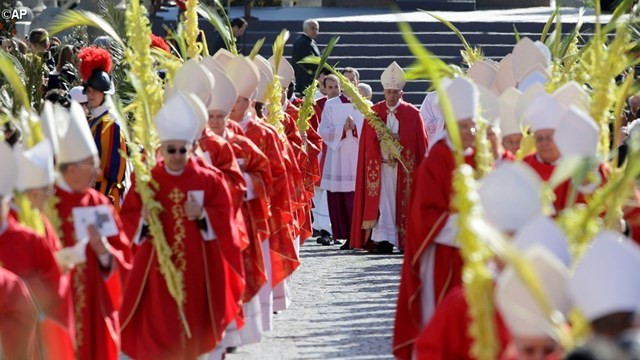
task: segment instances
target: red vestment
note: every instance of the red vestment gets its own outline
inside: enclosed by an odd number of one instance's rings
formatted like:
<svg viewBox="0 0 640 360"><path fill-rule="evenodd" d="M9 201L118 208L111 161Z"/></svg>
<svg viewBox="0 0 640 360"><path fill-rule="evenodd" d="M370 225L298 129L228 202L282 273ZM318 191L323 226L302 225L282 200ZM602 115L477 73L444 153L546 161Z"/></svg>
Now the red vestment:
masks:
<svg viewBox="0 0 640 360"><path fill-rule="evenodd" d="M135 237L136 247L134 267L127 279L122 309L123 352L136 359L196 359L199 355L211 351L219 342L227 326L238 314L244 289L240 248L229 191L221 175L210 168L198 165L195 159L191 157L182 173L176 176L168 174L161 160L150 173L159 186L155 197L164 210L160 214L166 239L172 253L171 259L183 274L185 301L183 309L192 337L188 338L179 316L177 305L169 293L164 277L161 273L151 237ZM184 204L188 200L190 191L203 191L203 206L207 221L207 230L212 230L216 238L206 242L196 220L187 219L184 212ZM141 224L142 201L138 194L131 190L123 203L122 213L127 233L133 236L138 234Z"/></svg>
<svg viewBox="0 0 640 360"><path fill-rule="evenodd" d="M256 117L250 119L245 130L246 135L269 159L272 178L272 186L269 194L270 210L269 226L270 230L269 242L271 255L273 283L274 287L294 272L299 265L299 261L295 249L292 229L293 215L289 172L288 171L291 162L285 151L285 146L278 136L277 131L261 119Z"/></svg>
<svg viewBox="0 0 640 360"><path fill-rule="evenodd" d="M72 212L73 208L92 206L105 205L110 209L116 224L119 230L118 234L107 238L109 252L112 257L110 269L104 269L100 264L96 255L91 246L86 246L86 262L76 266L70 270L69 276L74 305L76 341L76 359L118 359L120 347L120 337L118 312L121 300L120 279L131 267L131 252L129 240L125 234L119 217L108 198L93 189L87 189L80 193L64 191L60 186L55 186L55 195L59 200L56 206L57 214L61 222L62 235L59 239L65 248L76 244L76 240Z"/></svg>
<svg viewBox="0 0 640 360"><path fill-rule="evenodd" d="M64 281L52 252L47 245L45 238L18 223L13 216L9 216L6 230L0 234L0 262L1 266L21 277L26 283L39 309L46 317L39 325L40 333L43 343L44 357L50 359L73 359L74 355L73 345L74 337L73 309L71 298L68 289L68 282Z"/></svg>
<svg viewBox="0 0 640 360"><path fill-rule="evenodd" d="M424 286L432 286L436 306L452 288L462 284L462 261L458 248L433 242L446 224L450 214L450 205L452 194L452 179L456 167L453 153L444 139L437 142L420 164L417 170L407 220L407 236L395 322L393 342L394 356L403 359L410 359L413 345L422 328L422 300L421 291ZM434 284L423 284L420 275L421 259L427 248L433 244L435 248L434 280ZM464 158L468 164L473 165L473 154L469 154Z"/></svg>
<svg viewBox="0 0 640 360"><path fill-rule="evenodd" d="M543 181L549 181L555 169L555 165L542 162L537 155L536 153L524 157L523 162L529 165L540 176ZM568 179L554 189L555 199L553 204L557 214L565 208L567 207L571 190L571 179ZM597 169L602 181L599 186L603 186L607 179L608 175L608 167L602 162ZM586 203L586 198L583 193L582 193L576 189L575 204L582 204Z"/></svg>
<svg viewBox="0 0 640 360"><path fill-rule="evenodd" d="M227 131L226 136L227 140L232 147L238 162L241 162L241 170L251 183L252 192L255 197L250 200L245 200L241 208L249 238L251 244L243 252L246 281L246 286L243 301L248 302L255 296L267 280L267 276L262 251L262 241L268 241L269 235L268 217L269 219L268 196L272 182L268 158L247 137Z"/></svg>
<svg viewBox="0 0 640 360"><path fill-rule="evenodd" d="M354 206L350 244L354 248L363 248L368 240L364 238L365 231L374 227L378 219L379 205L380 201L382 154L379 141L374 129L365 121L362 130L359 147ZM423 158L427 148L427 137L419 110L410 104L400 100L395 111L395 115L399 124L399 141L403 149L402 157L408 172L407 174L398 163L396 198L396 223L400 248L403 248L406 232L406 218L412 185L415 178L415 168ZM386 125L388 110L385 100L374 105L372 109Z"/></svg>
<svg viewBox="0 0 640 360"><path fill-rule="evenodd" d="M238 164L232 146L222 137L217 135L211 130L205 129L198 143L203 153L204 159L199 159L205 161L199 161L199 165L207 167L211 166L218 170L223 174L230 193L235 212L235 218L237 225L238 234L242 249L248 247L250 242L248 232L241 209L246 190L246 182Z"/></svg>
<svg viewBox="0 0 640 360"><path fill-rule="evenodd" d="M320 179L320 170L318 158L323 149L323 142L322 138L314 128L310 127L306 130L306 140L303 145L303 149L306 154L306 164L300 164L304 179L304 196L303 200L304 206L304 211L301 215L303 220L300 226L303 231L300 236L301 243L312 235L311 213L312 201L314 194L314 186ZM290 115L295 125L299 117L299 109L288 102L285 112ZM292 131L298 130L296 126Z"/></svg>
<svg viewBox="0 0 640 360"><path fill-rule="evenodd" d="M459 286L451 291L438 306L432 318L420 335L415 345L416 360L471 360L475 359L470 353L473 341L468 332L471 321L468 311L468 306L463 287ZM496 329L500 347L500 359L504 354L504 352L510 341L509 332L502 320L500 314L496 311L495 316Z"/></svg>
<svg viewBox="0 0 640 360"><path fill-rule="evenodd" d="M0 344L1 352L5 359L10 360L37 359L36 329L37 317L36 310L31 297L24 282L16 275L9 271L0 267Z"/></svg>

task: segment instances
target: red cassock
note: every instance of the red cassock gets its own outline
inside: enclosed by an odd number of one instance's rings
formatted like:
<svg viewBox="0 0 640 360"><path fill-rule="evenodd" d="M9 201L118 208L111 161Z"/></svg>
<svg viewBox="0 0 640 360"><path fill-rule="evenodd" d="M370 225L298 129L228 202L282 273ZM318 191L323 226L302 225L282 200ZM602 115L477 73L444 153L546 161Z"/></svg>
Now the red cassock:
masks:
<svg viewBox="0 0 640 360"><path fill-rule="evenodd" d="M468 311L468 306L465 296L465 292L462 286L458 286L446 296L438 307L429 323L421 333L415 345L415 358L419 360L471 360L475 359L470 353L473 342L468 332L471 321ZM502 359L506 348L511 340L508 330L504 324L500 315L496 311L495 318L496 330L500 347L500 358Z"/></svg>
<svg viewBox="0 0 640 360"><path fill-rule="evenodd" d="M136 248L134 266L125 285L125 295L121 312L122 326L123 352L136 359L196 359L199 355L211 351L219 342L227 326L239 313L244 286L241 253L230 195L222 175L210 168L201 166L191 157L181 175L173 176L166 172L164 162L160 161L150 173L158 185L155 198L164 210L160 214L166 239L172 253L171 259L183 275L185 300L183 309L192 337L188 338L179 316L177 305L169 293L157 259L155 248L152 244L153 238L139 236L142 227L141 218L142 205L140 196L131 190L126 198L121 212L127 233L135 239ZM198 221L187 219L184 212L184 204L190 197L190 191L198 192L202 200L207 222L206 229L199 228Z"/></svg>
<svg viewBox="0 0 640 360"><path fill-rule="evenodd" d="M420 293L424 285L433 287L436 306L450 290L462 283L461 275L463 263L457 248L433 242L447 222L450 214L450 203L452 195L452 185L453 173L456 167L453 153L444 139L437 142L420 164L417 170L407 220L407 236L395 322L393 342L394 355L401 359L411 359L412 346L422 328L421 324L422 314L421 302L424 301ZM434 284L423 284L420 275L421 259L427 247L433 244L435 248L434 280ZM473 154L468 154L465 159L468 164L473 165Z"/></svg>
<svg viewBox="0 0 640 360"><path fill-rule="evenodd" d="M0 234L0 262L1 266L21 277L26 282L39 309L46 317L38 325L43 347L44 357L48 359L74 359L74 349L73 342L75 338L74 330L72 301L68 289L68 282L64 281L57 264L45 238L18 223L13 213L8 219L8 226L4 233Z"/></svg>
<svg viewBox="0 0 640 360"><path fill-rule="evenodd" d="M317 132L319 124L321 120L321 116L325 105L328 98L325 96L322 97L316 100L314 107L314 114L310 120L310 124ZM342 93L340 96L343 97Z"/></svg>
<svg viewBox="0 0 640 360"><path fill-rule="evenodd" d="M380 201L382 154L379 141L374 129L365 120L359 145L353 218L351 233L351 248L363 248L367 241L364 237L365 230L373 228L377 221ZM396 221L400 248L403 248L406 233L407 213L412 184L415 178L415 167L423 158L427 148L427 137L419 110L410 104L401 100L394 113L399 123L399 141L403 149L402 157L408 172L407 174L398 163L398 171L396 197ZM387 104L383 101L374 105L372 109L386 125L388 110Z"/></svg>
<svg viewBox="0 0 640 360"><path fill-rule="evenodd" d="M245 131L246 136L266 155L270 162L270 167L272 178L272 186L269 195L270 214L269 225L270 232L269 241L271 255L273 282L274 287L294 272L300 264L296 252L291 224L293 220L290 180L288 166L292 166L291 162L285 151L285 146L278 136L277 130L259 118L255 117L250 119Z"/></svg>
<svg viewBox="0 0 640 360"><path fill-rule="evenodd" d="M25 284L18 276L7 270L0 267L0 353L4 359L11 360L38 359L37 352L36 330L37 316L35 306Z"/></svg>
<svg viewBox="0 0 640 360"><path fill-rule="evenodd" d="M555 169L555 165L542 162L537 155L536 153L524 157L523 161L536 171L543 181L548 181L551 177ZM554 189L555 199L553 204L557 214L565 208L567 207L571 190L571 179L568 179L559 185ZM603 162L598 167L598 173L602 181L599 186L603 186L607 179L609 171L607 167ZM586 198L582 192L576 190L576 198L575 203L586 204Z"/></svg>
<svg viewBox="0 0 640 360"><path fill-rule="evenodd" d="M109 199L91 188L79 193L70 193L56 185L55 190L55 196L59 199L56 208L61 224L62 237L59 239L65 248L75 245L76 241L72 211L75 207L82 207L106 205L110 209L118 229L120 230L118 234L107 238L108 249L112 257L110 269L103 268L91 246L86 246L86 262L71 269L69 275L74 306L76 341L76 359L118 359L120 347L120 331L118 312L121 301L121 286L120 279L125 276L131 268L131 252L129 240L122 229L122 224Z"/></svg>

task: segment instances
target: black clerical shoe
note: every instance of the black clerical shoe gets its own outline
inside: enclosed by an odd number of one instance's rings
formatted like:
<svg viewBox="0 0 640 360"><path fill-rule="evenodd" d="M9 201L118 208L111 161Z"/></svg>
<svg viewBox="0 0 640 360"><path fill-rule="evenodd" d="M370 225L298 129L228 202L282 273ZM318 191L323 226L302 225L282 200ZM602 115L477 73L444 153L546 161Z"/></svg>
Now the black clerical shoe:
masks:
<svg viewBox="0 0 640 360"><path fill-rule="evenodd" d="M322 236L323 237L319 237L317 241L318 243L324 246L328 246L331 245L331 238Z"/></svg>
<svg viewBox="0 0 640 360"><path fill-rule="evenodd" d="M227 347L226 349L226 353L231 354L231 353L235 353L237 349L237 347Z"/></svg>
<svg viewBox="0 0 640 360"><path fill-rule="evenodd" d="M343 250L350 250L350 247L349 240L348 240L338 249Z"/></svg>
<svg viewBox="0 0 640 360"><path fill-rule="evenodd" d="M343 244L339 241L341 240L333 239L332 242L333 245L341 245Z"/></svg>
<svg viewBox="0 0 640 360"><path fill-rule="evenodd" d="M376 254L391 254L393 251L393 245L387 241L383 241L378 243L374 252Z"/></svg>
<svg viewBox="0 0 640 360"><path fill-rule="evenodd" d="M313 229L312 237L319 237L321 235L321 231L316 229Z"/></svg>

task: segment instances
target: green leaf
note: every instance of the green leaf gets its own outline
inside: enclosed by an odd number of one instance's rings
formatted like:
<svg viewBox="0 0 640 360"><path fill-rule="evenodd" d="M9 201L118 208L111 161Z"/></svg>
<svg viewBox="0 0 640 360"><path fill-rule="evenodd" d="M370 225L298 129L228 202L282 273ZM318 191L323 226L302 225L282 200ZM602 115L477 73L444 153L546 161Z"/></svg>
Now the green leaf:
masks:
<svg viewBox="0 0 640 360"><path fill-rule="evenodd" d="M31 111L31 105L28 93L21 77L16 70L16 67L12 56L3 51L0 51L0 71L7 81L14 94L15 98L19 103L23 107L28 111Z"/></svg>
<svg viewBox="0 0 640 360"><path fill-rule="evenodd" d="M254 45L250 53L249 57L252 61L255 57L255 56L259 54L259 52L263 45L265 41L265 40L264 36L263 38L259 39Z"/></svg>
<svg viewBox="0 0 640 360"><path fill-rule="evenodd" d="M564 58L569 47L573 42L576 37L579 36L579 32L581 27L583 23L583 19L584 9L581 9L579 13L579 17L577 22L571 33L562 39L558 56L560 58Z"/></svg>
<svg viewBox="0 0 640 360"><path fill-rule="evenodd" d="M558 14L559 13L559 9L560 8L556 7L545 24L542 31L540 39L540 41L544 44L547 37L548 32L550 29L551 25Z"/></svg>
<svg viewBox="0 0 640 360"><path fill-rule="evenodd" d="M320 74L320 72L322 68L327 61L329 56L337 42L339 41L340 37L338 36L334 36L329 42L325 48L323 52L318 66L317 66L314 78L317 79Z"/></svg>
<svg viewBox="0 0 640 360"><path fill-rule="evenodd" d="M218 14L217 10L207 6L201 3L198 3L197 8L197 13L209 22L216 30L221 37L224 42L227 49L231 52L237 55L237 50L235 46L235 38L233 35L231 28L226 20Z"/></svg>
<svg viewBox="0 0 640 360"><path fill-rule="evenodd" d="M513 26L514 33L515 39L517 44L520 40L520 38L521 38L519 33L514 23Z"/></svg>
<svg viewBox="0 0 640 360"><path fill-rule="evenodd" d="M439 98L445 120L447 130L455 149L455 154L456 164L460 165L464 163L462 143L456 120L454 119L452 106L444 90L440 85L440 79L445 71L452 71L449 67L423 47L420 41L414 34L409 24L405 22L399 22L398 25L405 41L413 55L416 57L416 62L413 66L412 74L416 75L421 74L423 78L431 80Z"/></svg>
<svg viewBox="0 0 640 360"><path fill-rule="evenodd" d="M289 38L290 34L287 29L283 29L274 42L272 49L273 49L274 65L274 74L277 74L280 62L283 56L284 52L285 45Z"/></svg>
<svg viewBox="0 0 640 360"><path fill-rule="evenodd" d="M471 47L464 37L461 31L450 22L447 20L433 13L421 9L417 9L420 11L425 13L439 21L446 26L456 34L461 41L464 48L468 51L472 51Z"/></svg>
<svg viewBox="0 0 640 360"><path fill-rule="evenodd" d="M551 188L555 188L564 182L572 177L574 173L583 167L584 161L582 158L576 157L572 157L568 158L562 158L558 165L555 168L553 172L551 177L548 182Z"/></svg>
<svg viewBox="0 0 640 360"><path fill-rule="evenodd" d="M54 19L48 27L49 34L52 36L65 30L80 26L87 26L99 29L112 38L122 49L126 46L122 39L109 23L97 14L91 12L79 10L66 10Z"/></svg>

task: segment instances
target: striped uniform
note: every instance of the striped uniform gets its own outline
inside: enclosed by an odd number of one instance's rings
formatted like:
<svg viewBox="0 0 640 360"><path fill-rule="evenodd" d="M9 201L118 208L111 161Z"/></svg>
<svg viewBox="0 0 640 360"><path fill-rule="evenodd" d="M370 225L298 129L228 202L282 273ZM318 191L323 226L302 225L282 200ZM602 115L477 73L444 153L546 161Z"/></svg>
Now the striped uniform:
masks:
<svg viewBox="0 0 640 360"><path fill-rule="evenodd" d="M125 138L121 128L108 111L88 121L97 147L100 160L100 168L102 173L96 178L95 189L101 193L109 197L117 211L119 211L122 198L124 194L127 169L126 158L123 158L121 154L127 154L127 148Z"/></svg>

